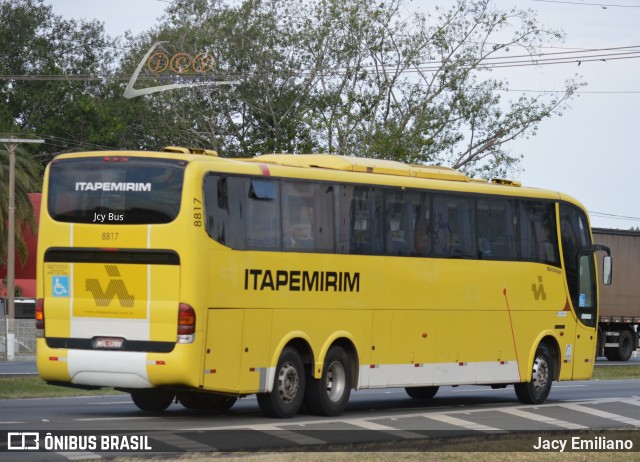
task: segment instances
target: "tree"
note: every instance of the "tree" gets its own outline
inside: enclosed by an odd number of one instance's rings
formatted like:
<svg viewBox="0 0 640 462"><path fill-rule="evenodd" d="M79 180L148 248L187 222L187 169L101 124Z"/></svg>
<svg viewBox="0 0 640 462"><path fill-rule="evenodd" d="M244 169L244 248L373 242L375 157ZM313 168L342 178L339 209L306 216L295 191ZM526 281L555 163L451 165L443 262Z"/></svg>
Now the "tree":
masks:
<svg viewBox="0 0 640 462"><path fill-rule="evenodd" d="M16 237L15 241L16 249L22 264L27 258L27 249L22 236L23 226L28 225L31 231L35 232L35 219L32 206L27 193L40 190L41 166L33 160L32 156L21 147L17 147L15 158L15 209ZM9 151L0 145L0 199L0 245L0 260L4 266L7 259L7 250L8 236L7 232L8 218L9 174Z"/></svg>
<svg viewBox="0 0 640 462"><path fill-rule="evenodd" d="M149 118L143 122L145 128L140 130L140 122L129 125L132 129L145 133L145 147L156 147L168 144L202 145L219 150L225 155L241 157L267 152L307 152L318 148L311 138L311 128L303 116L309 112L308 102L303 100L313 82L308 79L300 79L297 71L306 65L305 56L301 55L298 44L301 38L295 22L294 5L290 8L286 2L263 2L259 0L247 0L233 6L217 1L199 0L195 1L177 0L167 10L167 15L158 27L130 40L129 45L133 52L124 58L120 74L131 75L143 55L155 42L167 43L162 49L170 55L183 51L193 56L206 51L213 52L217 63L216 78L239 81L237 85L227 86L197 87L156 94L143 98Z"/></svg>
<svg viewBox="0 0 640 462"><path fill-rule="evenodd" d="M539 27L532 11L513 10L506 12L490 9L490 0L460 1L447 11L436 10L437 18L419 13L408 19L401 16L403 1L395 0L374 4L365 0L342 2L328 0L314 4L314 15L307 15L307 28L315 28L313 36L320 38L307 44L323 62L316 105L327 128L329 144L332 151L354 154L358 151L374 157L392 158L409 162L443 164L475 174L488 176L501 175L520 159L504 150L505 143L520 137L535 134L539 122L561 112L579 84L570 80L560 97L548 99L522 96L505 104L499 91L509 88L507 82L489 78L490 60L516 46L532 55L545 40L561 38L561 33ZM508 37L508 26L514 22L520 23Z"/></svg>
<svg viewBox="0 0 640 462"><path fill-rule="evenodd" d="M164 40L191 54L211 49L217 57L216 77L240 81L233 87L199 87L145 97L150 111L162 115L162 129L195 144L212 146L229 156L248 156L269 152L324 152L447 165L483 176L503 175L521 159L504 148L510 140L534 135L541 121L560 114L581 83L567 81L564 92L556 97L522 95L511 101L503 101L502 91L508 89L508 82L490 78L491 59L507 56L514 47L533 55L544 41L561 39L561 33L540 27L532 10L498 11L490 8L490 0L461 0L448 10L435 10L434 14L403 15L404 0L316 0L289 2L270 0L246 0L232 4L211 0L174 0L158 27L132 41L137 59L156 41ZM130 55L124 62L124 71L130 73L136 60Z"/></svg>
<svg viewBox="0 0 640 462"><path fill-rule="evenodd" d="M36 135L47 140L45 145L19 147L16 151L15 186L16 248L23 262L27 252L21 233L24 223L34 229L35 221L27 193L40 191L43 168L36 158L49 160L52 152L68 150L75 146L109 142L113 139L113 133L109 134L110 126L100 107L100 91L103 83L94 81L72 80L74 76L94 74L111 62L105 47L111 42L105 37L102 26L98 22L68 21L53 14L51 6L44 5L43 0L8 0L0 3L0 43L4 44L0 59L0 129L1 137L29 138ZM7 237L9 154L4 146L0 146L0 257L5 263L7 255ZM42 76L59 76L60 80L50 81L38 80Z"/></svg>
<svg viewBox="0 0 640 462"><path fill-rule="evenodd" d="M116 144L119 125L109 114L110 102L107 85L99 77L108 74L112 70L115 58L114 49L116 42L105 34L103 25L96 21L66 20L54 14L51 6L44 4L43 0L9 0L0 3L0 42L6 45L0 58L0 99L3 109L0 113L0 132L33 134L46 139L47 143L32 152L49 157L52 152L62 152L79 147L90 147Z"/></svg>

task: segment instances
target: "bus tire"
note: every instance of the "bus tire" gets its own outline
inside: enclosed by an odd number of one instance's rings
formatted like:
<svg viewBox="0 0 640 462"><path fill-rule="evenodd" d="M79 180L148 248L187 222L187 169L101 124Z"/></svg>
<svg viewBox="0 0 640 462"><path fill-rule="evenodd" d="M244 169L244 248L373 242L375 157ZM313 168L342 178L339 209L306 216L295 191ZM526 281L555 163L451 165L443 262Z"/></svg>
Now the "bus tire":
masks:
<svg viewBox="0 0 640 462"><path fill-rule="evenodd" d="M634 339L632 334L628 329L624 329L620 331L619 342L617 350L618 350L617 356L619 361L628 361L631 357L633 353L634 347Z"/></svg>
<svg viewBox="0 0 640 462"><path fill-rule="evenodd" d="M439 386L424 386L422 387L406 387L405 390L408 395L409 396L414 399L421 400L428 400L433 398L439 390Z"/></svg>
<svg viewBox="0 0 640 462"><path fill-rule="evenodd" d="M295 416L299 410L303 402L305 390L305 371L303 362L297 350L292 347L285 347L281 354L276 368L274 381L271 393L261 393L257 395L258 404L262 412L268 417L285 418L289 418Z"/></svg>
<svg viewBox="0 0 640 462"><path fill-rule="evenodd" d="M149 412L161 412L168 408L173 401L175 396L174 392L158 388L153 388L149 389L141 389L131 390L130 393L132 399L135 405L141 410Z"/></svg>
<svg viewBox="0 0 640 462"><path fill-rule="evenodd" d="M545 402L550 392L554 376L554 365L552 356L545 344L540 344L536 351L532 367L532 377L531 381L524 383L516 383L514 386L517 398L524 404L541 404Z"/></svg>
<svg viewBox="0 0 640 462"><path fill-rule="evenodd" d="M216 412L224 412L230 409L234 405L237 400L237 396L229 396L212 393L190 392L180 392L177 396L180 403L187 409L193 409L206 410Z"/></svg>
<svg viewBox="0 0 640 462"><path fill-rule="evenodd" d="M315 415L332 416L338 416L343 412L348 402L353 384L353 378L352 363L348 354L342 347L336 346L332 346L329 350L326 356L323 367L322 376L318 380L311 378L307 386L305 393L305 406L307 411Z"/></svg>

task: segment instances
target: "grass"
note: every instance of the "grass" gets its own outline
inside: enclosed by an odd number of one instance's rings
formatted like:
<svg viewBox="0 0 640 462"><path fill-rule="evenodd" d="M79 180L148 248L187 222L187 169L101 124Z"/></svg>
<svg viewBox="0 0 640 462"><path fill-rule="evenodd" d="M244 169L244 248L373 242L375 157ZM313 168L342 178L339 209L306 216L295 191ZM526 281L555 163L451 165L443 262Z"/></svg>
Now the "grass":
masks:
<svg viewBox="0 0 640 462"><path fill-rule="evenodd" d="M615 365L617 366L607 366L595 367L592 377L593 380L611 380L634 379L640 379L640 366L630 365L621 366Z"/></svg>
<svg viewBox="0 0 640 462"><path fill-rule="evenodd" d="M97 390L86 390L64 387L49 385L37 376L23 376L19 377L0 378L0 399L35 398L65 397L78 396L87 396L105 394L116 394L121 393L109 388Z"/></svg>

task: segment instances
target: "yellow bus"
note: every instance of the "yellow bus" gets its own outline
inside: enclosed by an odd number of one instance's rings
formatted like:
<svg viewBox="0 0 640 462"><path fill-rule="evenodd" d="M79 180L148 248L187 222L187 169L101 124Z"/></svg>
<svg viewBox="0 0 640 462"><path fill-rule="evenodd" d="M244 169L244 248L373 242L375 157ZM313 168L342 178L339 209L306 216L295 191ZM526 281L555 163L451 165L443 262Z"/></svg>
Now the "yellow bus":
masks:
<svg viewBox="0 0 640 462"><path fill-rule="evenodd" d="M447 168L410 165L392 161L324 155L265 155L250 159L225 159L212 152L170 147L161 152L95 152L58 155L45 172L38 247L37 364L40 377L49 383L75 387L113 387L130 393L134 403L144 411L161 411L177 400L186 407L225 412L240 397L256 394L261 411L268 416L291 417L301 409L319 415L338 415L345 409L352 390L403 386L410 397L423 401L433 397L441 385L476 384L502 388L512 384L520 402L544 403L555 380L589 379L593 370L597 335L597 280L594 252L607 248L593 243L587 214L579 202L560 193L524 187L509 180L479 181ZM603 278L610 279L610 259L607 255Z"/></svg>

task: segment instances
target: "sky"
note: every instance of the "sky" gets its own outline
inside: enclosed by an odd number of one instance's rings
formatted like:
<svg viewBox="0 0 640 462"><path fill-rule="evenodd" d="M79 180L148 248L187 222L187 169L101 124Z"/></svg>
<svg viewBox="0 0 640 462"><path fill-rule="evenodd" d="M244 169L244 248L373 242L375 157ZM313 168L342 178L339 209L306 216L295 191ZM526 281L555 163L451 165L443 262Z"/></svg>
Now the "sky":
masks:
<svg viewBox="0 0 640 462"><path fill-rule="evenodd" d="M564 81L577 75L587 83L560 118L556 116L541 123L536 136L512 142L507 146L511 152L524 154L520 170L510 176L524 185L554 190L573 196L584 204L590 214L592 227L627 229L640 226L640 201L637 197L640 191L638 151L638 106L640 102L640 58L518 68L492 73L492 78L506 78L513 94L517 96L522 89L530 96L542 91L562 90ZM572 50L640 45L640 0L631 0L492 0L497 9L509 9L515 6L537 11L539 24L563 30L566 35L564 43L548 44ZM137 34L154 25L168 4L167 0L115 0L103 1L71 0L44 0L52 5L55 13L68 18L83 19L97 19L105 24L107 34L120 37L127 31ZM449 7L454 0L408 0L406 8L428 11L435 5Z"/></svg>

